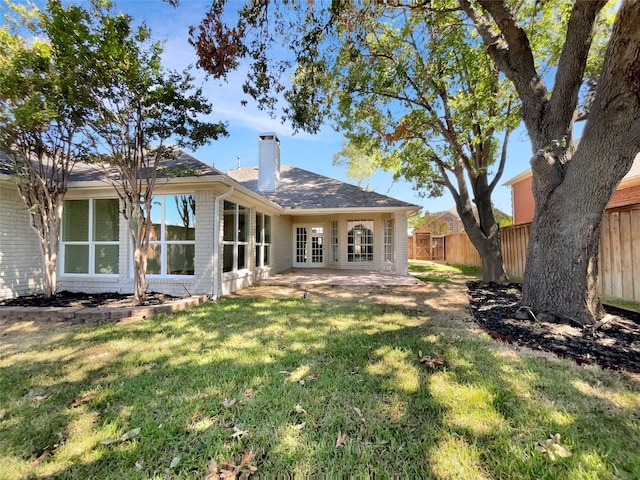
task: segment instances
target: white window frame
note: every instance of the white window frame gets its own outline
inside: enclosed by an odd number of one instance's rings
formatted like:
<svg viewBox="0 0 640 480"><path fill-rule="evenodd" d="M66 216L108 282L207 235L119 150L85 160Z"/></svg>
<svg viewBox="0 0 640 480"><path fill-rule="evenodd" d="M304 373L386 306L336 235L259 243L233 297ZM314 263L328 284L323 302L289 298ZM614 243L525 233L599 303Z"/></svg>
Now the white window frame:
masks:
<svg viewBox="0 0 640 480"><path fill-rule="evenodd" d="M248 271L250 267L250 263L249 259L250 253L250 234L246 233L246 241L239 241L238 239L240 223L239 220L239 210L241 206L245 211L246 218L248 223L245 227L247 232L251 232L251 210L247 207L234 202L224 200L224 204L234 204L234 219L233 240L224 240L224 226L223 229L223 246L222 253L224 259L224 246L233 246L233 261L231 270L225 271L223 265L223 275L227 275L240 272ZM245 246L245 267L238 269L239 246ZM226 214L226 209L224 206L223 208ZM225 216L223 213L223 222Z"/></svg>
<svg viewBox="0 0 640 480"><path fill-rule="evenodd" d="M393 220L387 218L384 222L384 259L385 263L394 263L394 249Z"/></svg>
<svg viewBox="0 0 640 480"><path fill-rule="evenodd" d="M92 198L88 199L75 199L65 200L65 202L70 201L84 201L88 202L88 222L86 226L88 230L87 240L81 241L65 241L64 220L62 224L60 242L60 260L58 268L60 275L69 276L91 276L98 275L102 278L114 278L119 276L119 259L121 251L119 239L111 241L97 241L93 239L95 218L94 213L96 200L106 200L119 201L113 198L103 199ZM95 271L95 253L96 247L103 245L118 246L118 273L103 273ZM67 272L64 270L67 251L67 246L74 246L72 245L88 246L88 271L84 273ZM118 214L118 236L119 238L120 218L120 214Z"/></svg>
<svg viewBox="0 0 640 480"><path fill-rule="evenodd" d="M272 229L272 216L257 211L256 215L256 250L260 249L260 255L256 255L256 268L260 268L271 267L272 263L271 241ZM268 236L270 240L267 243L266 238L267 229L265 226L267 217L269 220ZM264 260L266 251L267 253L268 262L265 264ZM258 232L258 223L262 228ZM257 221L258 216L261 218L261 222Z"/></svg>
<svg viewBox="0 0 640 480"><path fill-rule="evenodd" d="M359 219L355 220L347 220L347 262L353 264L374 263L375 247L375 223L373 219ZM353 236L354 240L354 243L350 243L349 238L349 232L359 225L361 225L366 229L371 231L370 242L363 243L365 242L356 243L355 235ZM364 253L362 251L367 249L371 251ZM348 252L350 248L354 248L352 252ZM361 250L356 253L356 249ZM356 260L357 257L360 260ZM370 225L370 230L368 227Z"/></svg>
<svg viewBox="0 0 640 480"><path fill-rule="evenodd" d="M336 219L331 222L331 260L334 264L339 262L339 243L338 222Z"/></svg>
<svg viewBox="0 0 640 480"><path fill-rule="evenodd" d="M147 272L146 275L151 278L193 278L195 275L195 235L193 240L166 240L166 228L167 224L166 215L166 203L167 199L185 195L196 196L192 193L185 194L178 194L156 195L152 197L152 204L156 202L160 201L160 240L149 240L149 246L156 245L160 245L160 273L151 273ZM167 263L168 246L173 245L181 245L193 245L194 249L194 257L193 261L194 269L194 274L167 274L168 262ZM194 229L197 221L195 211L194 214ZM133 267L133 260L131 264Z"/></svg>

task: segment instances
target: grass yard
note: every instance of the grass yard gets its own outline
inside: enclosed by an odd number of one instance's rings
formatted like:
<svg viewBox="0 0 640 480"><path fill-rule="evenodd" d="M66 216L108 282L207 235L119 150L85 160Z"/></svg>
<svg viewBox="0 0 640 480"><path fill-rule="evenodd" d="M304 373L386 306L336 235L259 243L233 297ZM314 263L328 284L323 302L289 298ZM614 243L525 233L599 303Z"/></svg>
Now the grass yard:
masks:
<svg viewBox="0 0 640 480"><path fill-rule="evenodd" d="M467 280L471 277L481 279L482 277L481 267L460 265L451 265L429 261L425 261L409 260L409 271L415 277L426 283L443 283L445 284L457 282L463 282Z"/></svg>
<svg viewBox="0 0 640 480"><path fill-rule="evenodd" d="M310 301L297 295L286 298L231 297L172 316L162 316L146 321L83 327L30 347L0 347L0 479L38 478L115 479L132 478L205 478L212 458L221 470L227 461L239 464L244 454L251 451L257 476L383 477L457 479L545 479L640 479L640 383L636 377L529 353L495 343L464 320L465 310L437 306L455 285L431 285L432 304L418 313L407 307L373 303L366 295L350 300L330 298L313 293Z"/></svg>

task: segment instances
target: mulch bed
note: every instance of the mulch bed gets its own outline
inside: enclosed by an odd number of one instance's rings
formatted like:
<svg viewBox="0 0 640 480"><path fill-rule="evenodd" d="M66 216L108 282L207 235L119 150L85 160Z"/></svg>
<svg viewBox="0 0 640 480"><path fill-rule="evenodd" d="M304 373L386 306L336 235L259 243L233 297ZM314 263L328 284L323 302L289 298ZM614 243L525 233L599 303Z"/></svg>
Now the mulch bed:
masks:
<svg viewBox="0 0 640 480"><path fill-rule="evenodd" d="M596 364L606 368L627 370L633 372L640 372L640 314L613 308L606 307L607 311L615 317L595 331L553 319L535 320L531 318L524 320L515 318L515 314L520 306L521 289L519 284L488 284L478 281L469 281L467 285L470 296L471 311L477 323L494 338L505 341L549 352L572 359L579 363Z"/></svg>
<svg viewBox="0 0 640 480"><path fill-rule="evenodd" d="M136 306L132 294L124 294L112 292L108 293L84 293L61 291L49 298L39 295L23 296L0 301L0 306L50 307L108 307L110 308ZM146 306L159 305L173 301L177 298L160 293L152 292L147 294L144 302L140 306Z"/></svg>

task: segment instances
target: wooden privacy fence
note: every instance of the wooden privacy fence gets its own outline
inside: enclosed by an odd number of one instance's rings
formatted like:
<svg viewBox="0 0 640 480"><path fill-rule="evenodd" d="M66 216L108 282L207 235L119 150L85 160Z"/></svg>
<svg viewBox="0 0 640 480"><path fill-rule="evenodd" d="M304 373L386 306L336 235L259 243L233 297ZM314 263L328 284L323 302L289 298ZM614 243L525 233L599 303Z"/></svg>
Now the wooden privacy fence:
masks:
<svg viewBox="0 0 640 480"><path fill-rule="evenodd" d="M640 203L635 205L610 209L605 212L602 220L599 263L599 279L600 291L602 295L640 302ZM502 228L501 234L503 258L506 271L510 278L519 279L523 278L531 224L522 224ZM446 235L444 242L444 261L451 264L481 266L481 258L464 232Z"/></svg>

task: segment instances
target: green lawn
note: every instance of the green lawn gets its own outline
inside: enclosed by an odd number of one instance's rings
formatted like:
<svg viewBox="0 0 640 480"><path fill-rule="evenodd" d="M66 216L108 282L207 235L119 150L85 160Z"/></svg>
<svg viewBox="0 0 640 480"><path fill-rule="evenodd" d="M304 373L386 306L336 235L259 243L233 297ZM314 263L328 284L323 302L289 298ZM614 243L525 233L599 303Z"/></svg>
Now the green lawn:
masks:
<svg viewBox="0 0 640 480"><path fill-rule="evenodd" d="M172 316L160 316L148 321L77 328L61 338L26 349L0 349L0 478L67 478L88 479L205 478L212 458L220 467L230 460L238 464L247 451L256 454L252 464L261 478L279 476L438 478L640 479L640 392L637 378L592 367L579 367L568 361L531 356L495 343L482 334L469 330L454 311L434 308L427 316L415 316L407 308L373 304L365 299L346 301L317 298L310 299L229 298ZM543 450L538 444L559 433Z"/></svg>
<svg viewBox="0 0 640 480"><path fill-rule="evenodd" d="M409 260L409 273L415 277L426 283L438 283L443 284L464 282L472 278L482 278L481 267L458 265L451 265L427 261L421 261Z"/></svg>

